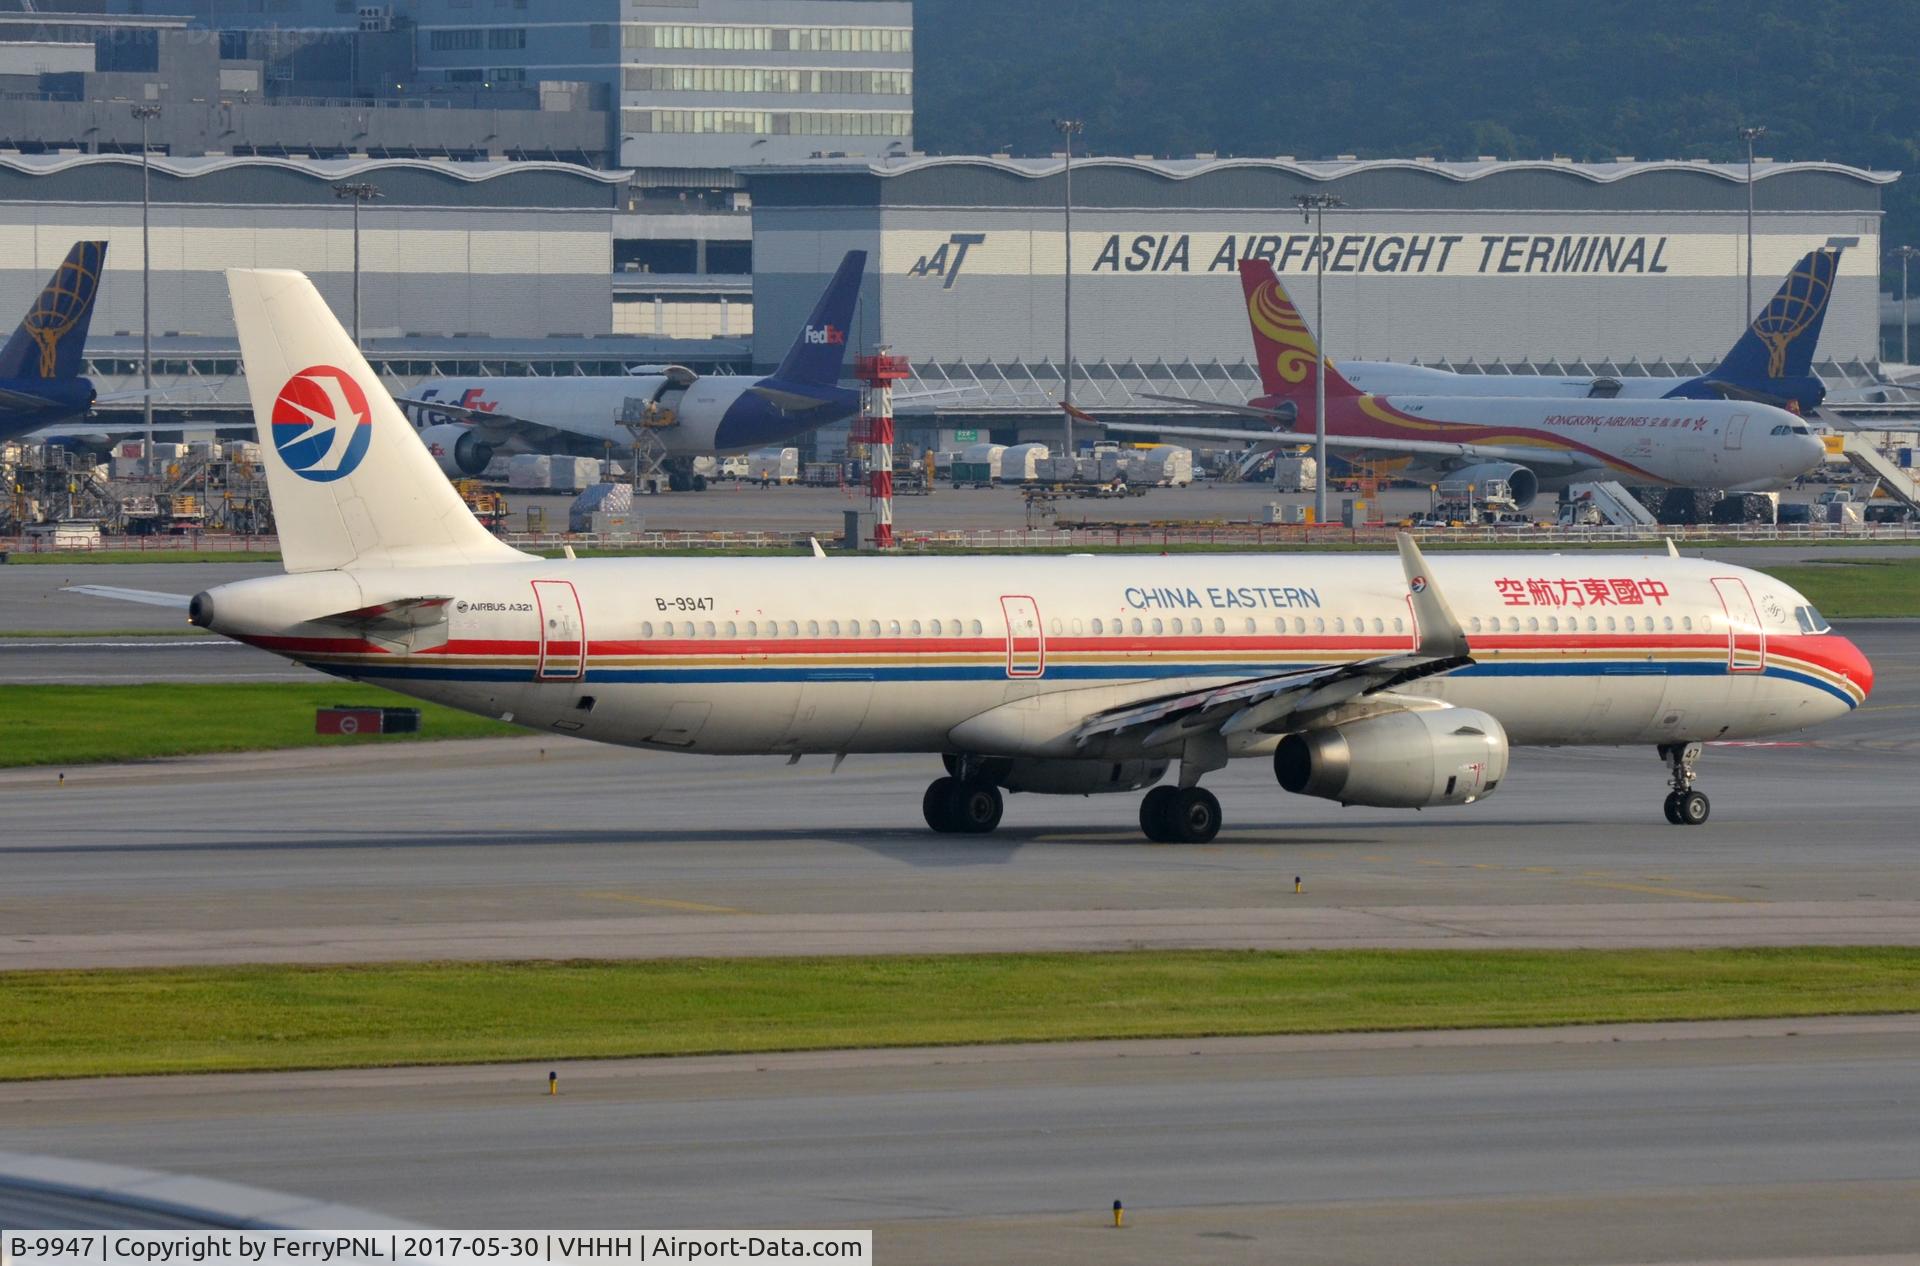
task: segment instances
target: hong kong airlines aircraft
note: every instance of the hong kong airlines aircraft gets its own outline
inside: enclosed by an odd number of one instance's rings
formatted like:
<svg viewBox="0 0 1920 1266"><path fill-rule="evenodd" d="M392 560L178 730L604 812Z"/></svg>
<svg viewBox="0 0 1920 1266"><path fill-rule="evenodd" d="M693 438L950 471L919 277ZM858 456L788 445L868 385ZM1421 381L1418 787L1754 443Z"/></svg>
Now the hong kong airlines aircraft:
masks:
<svg viewBox="0 0 1920 1266"><path fill-rule="evenodd" d="M1824 446L1800 417L1758 401L1690 398L1580 399L1438 392L1378 395L1359 390L1330 359L1326 367L1328 445L1338 450L1405 460L1408 478L1506 482L1523 508L1541 491L1600 480L1746 491L1780 488L1824 461ZM1313 441L1317 347L1311 331L1267 262L1247 259L1239 265L1264 395L1243 407L1176 397L1147 397L1244 413L1284 428L1272 433L1291 445ZM1219 440L1264 439L1259 432L1229 428L1106 422L1088 418L1112 431Z"/></svg>
<svg viewBox="0 0 1920 1266"><path fill-rule="evenodd" d="M1847 714L1869 694L1870 664L1788 585L1747 569L1670 555L1479 555L1429 560L1404 536L1397 555L546 560L499 543L475 521L304 275L236 270L228 275L287 573L222 585L192 597L112 590L104 594L185 607L192 623L348 679L369 681L533 729L664 751L765 755L919 752L946 763L923 797L924 820L937 832L988 832L1001 821L1004 792L1076 795L1141 791L1141 829L1156 841L1207 841L1221 828L1221 805L1200 783L1234 757L1269 760L1284 791L1365 806L1412 808L1475 803L1506 781L1510 745L1649 745L1670 767L1669 822L1702 824L1710 807L1693 783L1702 742L1782 734Z"/></svg>

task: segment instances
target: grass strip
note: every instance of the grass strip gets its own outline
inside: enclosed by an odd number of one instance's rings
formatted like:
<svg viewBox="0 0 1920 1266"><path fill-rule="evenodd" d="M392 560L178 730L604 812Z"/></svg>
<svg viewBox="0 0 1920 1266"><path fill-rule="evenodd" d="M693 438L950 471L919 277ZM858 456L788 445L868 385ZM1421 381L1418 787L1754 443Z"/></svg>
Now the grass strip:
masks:
<svg viewBox="0 0 1920 1266"><path fill-rule="evenodd" d="M1850 558L1831 561L1773 566L1762 569L1805 595L1827 618L1920 617L1920 559L1878 559Z"/></svg>
<svg viewBox="0 0 1920 1266"><path fill-rule="evenodd" d="M388 1066L1007 1042L1555 1025L1920 1011L1920 949L1859 947L1624 951L1206 951L479 964L443 963L324 967L278 966L0 973L0 1079Z"/></svg>
<svg viewBox="0 0 1920 1266"><path fill-rule="evenodd" d="M368 686L320 681L313 683L229 683L113 685L0 685L0 767L69 765L212 753L399 742L421 739L493 737L524 732L491 720ZM315 735L314 709L337 704L357 706L410 706L422 709L420 734L373 737Z"/></svg>

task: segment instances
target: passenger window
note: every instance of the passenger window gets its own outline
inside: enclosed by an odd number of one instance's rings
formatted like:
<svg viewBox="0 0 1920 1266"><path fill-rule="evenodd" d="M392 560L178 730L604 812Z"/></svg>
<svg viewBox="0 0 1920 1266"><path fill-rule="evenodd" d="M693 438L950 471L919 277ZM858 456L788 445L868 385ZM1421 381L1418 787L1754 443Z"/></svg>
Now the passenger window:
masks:
<svg viewBox="0 0 1920 1266"><path fill-rule="evenodd" d="M1136 617L1132 621L1132 632L1137 635L1142 634L1144 630L1142 622L1140 618Z"/></svg>
<svg viewBox="0 0 1920 1266"><path fill-rule="evenodd" d="M1397 634L1405 631L1402 617L1395 617L1393 624L1393 631Z"/></svg>
<svg viewBox="0 0 1920 1266"><path fill-rule="evenodd" d="M1477 633L1482 631L1482 622L1480 617L1475 616L1471 618L1471 623L1470 627L1471 631Z"/></svg>
<svg viewBox="0 0 1920 1266"><path fill-rule="evenodd" d="M1684 631L1692 631L1693 627L1692 617L1688 616L1682 616L1682 627Z"/></svg>
<svg viewBox="0 0 1920 1266"><path fill-rule="evenodd" d="M1528 617L1527 624L1527 632L1538 632L1540 627L1538 617Z"/></svg>
<svg viewBox="0 0 1920 1266"><path fill-rule="evenodd" d="M931 621L930 629L933 636L938 637L943 635L943 622L936 618Z"/></svg>
<svg viewBox="0 0 1920 1266"><path fill-rule="evenodd" d="M1384 624L1381 618L1375 617L1372 622L1374 634L1380 634L1384 632Z"/></svg>
<svg viewBox="0 0 1920 1266"><path fill-rule="evenodd" d="M1223 634L1225 631L1224 619L1216 617L1214 621L1214 632L1217 634Z"/></svg>
<svg viewBox="0 0 1920 1266"><path fill-rule="evenodd" d="M1674 630L1674 620L1670 615L1663 618L1663 622L1664 630L1670 632Z"/></svg>
<svg viewBox="0 0 1920 1266"><path fill-rule="evenodd" d="M683 638L692 638L695 634L695 626L691 621L680 624Z"/></svg>
<svg viewBox="0 0 1920 1266"><path fill-rule="evenodd" d="M984 631L984 626L980 620L976 619L972 623L972 633L976 636L982 635Z"/></svg>
<svg viewBox="0 0 1920 1266"><path fill-rule="evenodd" d="M1334 630L1337 633L1345 633L1345 624L1344 617L1335 617Z"/></svg>
<svg viewBox="0 0 1920 1266"><path fill-rule="evenodd" d="M916 637L922 635L922 623L917 619L910 622L909 630L912 635Z"/></svg>
<svg viewBox="0 0 1920 1266"><path fill-rule="evenodd" d="M1326 630L1326 623L1324 617L1315 617L1314 622L1314 632L1317 634L1323 634Z"/></svg>
<svg viewBox="0 0 1920 1266"><path fill-rule="evenodd" d="M1547 620L1547 631L1552 632L1559 632L1559 624L1557 616L1549 616Z"/></svg>
<svg viewBox="0 0 1920 1266"><path fill-rule="evenodd" d="M1164 625L1162 619L1155 617L1151 623L1151 632L1155 635L1161 635L1164 631Z"/></svg>
<svg viewBox="0 0 1920 1266"><path fill-rule="evenodd" d="M838 620L831 620L827 622L827 633L829 637L838 637L840 634L840 626Z"/></svg>
<svg viewBox="0 0 1920 1266"><path fill-rule="evenodd" d="M820 626L818 620L808 620L806 628L808 637L818 637L820 633Z"/></svg>
<svg viewBox="0 0 1920 1266"><path fill-rule="evenodd" d="M891 635L897 637L901 635L902 631L901 623L896 619L889 622L889 631Z"/></svg>
<svg viewBox="0 0 1920 1266"><path fill-rule="evenodd" d="M1617 631L1617 622L1614 616L1610 615L1606 617L1606 628L1608 632L1613 632Z"/></svg>
<svg viewBox="0 0 1920 1266"><path fill-rule="evenodd" d="M877 637L881 635L881 626L877 620L868 620L868 636Z"/></svg>
<svg viewBox="0 0 1920 1266"><path fill-rule="evenodd" d="M650 621L641 623L641 636L650 638L653 634L653 627Z"/></svg>
<svg viewBox="0 0 1920 1266"><path fill-rule="evenodd" d="M1104 631L1102 618L1097 617L1092 620L1091 627L1091 631L1095 634L1100 634Z"/></svg>
<svg viewBox="0 0 1920 1266"><path fill-rule="evenodd" d="M769 638L777 638L779 635L779 622L770 620L766 627L765 636Z"/></svg>
<svg viewBox="0 0 1920 1266"><path fill-rule="evenodd" d="M1306 622L1304 617L1295 617L1294 624L1294 631L1296 635L1303 635L1306 631Z"/></svg>
<svg viewBox="0 0 1920 1266"><path fill-rule="evenodd" d="M707 621L702 624L702 632L704 636L712 638L717 636L717 631L715 623L711 621Z"/></svg>
<svg viewBox="0 0 1920 1266"><path fill-rule="evenodd" d="M1598 628L1598 622L1596 617L1590 615L1586 617L1586 627L1588 632L1595 632Z"/></svg>
<svg viewBox="0 0 1920 1266"><path fill-rule="evenodd" d="M1253 635L1257 630L1257 625L1254 617L1246 617L1246 632ZM1282 622L1276 621L1277 626ZM1284 631L1283 627L1277 631Z"/></svg>
<svg viewBox="0 0 1920 1266"><path fill-rule="evenodd" d="M1636 632L1636 620L1634 616L1630 615L1625 618L1625 628L1627 632Z"/></svg>

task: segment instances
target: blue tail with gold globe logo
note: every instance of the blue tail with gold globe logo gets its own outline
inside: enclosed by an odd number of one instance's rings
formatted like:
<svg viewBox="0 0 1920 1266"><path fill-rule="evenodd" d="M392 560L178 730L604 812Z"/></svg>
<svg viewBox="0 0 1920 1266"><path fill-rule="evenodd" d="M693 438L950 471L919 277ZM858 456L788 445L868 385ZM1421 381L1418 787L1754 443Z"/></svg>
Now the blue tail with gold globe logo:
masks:
<svg viewBox="0 0 1920 1266"><path fill-rule="evenodd" d="M103 241L76 241L0 352L0 440L87 413L96 395L92 383L82 376L86 338L103 269L107 243Z"/></svg>
<svg viewBox="0 0 1920 1266"><path fill-rule="evenodd" d="M1818 407L1825 395L1825 386L1811 371L1822 325L1832 298L1842 247L1822 247L1802 258L1721 363L1700 377L1686 381L1667 395L1680 398L1746 398L1807 413Z"/></svg>

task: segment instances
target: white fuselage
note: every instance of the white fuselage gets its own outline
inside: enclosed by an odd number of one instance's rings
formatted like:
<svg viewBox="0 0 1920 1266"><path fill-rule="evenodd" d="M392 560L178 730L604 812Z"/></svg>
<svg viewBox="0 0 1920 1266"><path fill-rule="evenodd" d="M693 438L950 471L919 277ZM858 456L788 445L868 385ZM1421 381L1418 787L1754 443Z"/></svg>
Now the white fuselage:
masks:
<svg viewBox="0 0 1920 1266"><path fill-rule="evenodd" d="M1090 714L1188 688L1407 651L1417 642L1402 568L1394 557L1267 554L1255 556L556 561L311 573L238 582L212 591L213 628L332 672L542 730L643 747L721 753L921 751L1073 757L1069 734ZM1828 633L1802 597L1767 575L1703 560L1654 556L1528 554L1434 559L1432 577L1468 633L1473 664L1405 687L1402 694L1482 709L1498 718L1515 744L1648 744L1780 734L1846 713L1866 696L1872 672L1847 639ZM426 595L449 596L449 625L422 643L356 643L304 619ZM1279 736L1252 731L1235 737L1232 755L1267 753Z"/></svg>
<svg viewBox="0 0 1920 1266"><path fill-rule="evenodd" d="M1399 362L1342 360L1338 362L1340 373L1358 390L1379 395L1453 394L1486 397L1579 398L1592 396L1598 379L1595 375L1471 374ZM1597 398L1632 399L1658 399L1692 378L1676 376L1605 378L1616 390Z"/></svg>
<svg viewBox="0 0 1920 1266"><path fill-rule="evenodd" d="M728 446L721 426L733 406L759 376L719 375L699 377L686 389L657 374L611 377L502 377L432 380L421 385L415 395L516 418L525 418L565 434L566 442L558 443L535 436L514 436L504 446L506 450L542 453L566 450L585 457L626 453L635 443L634 427L649 418L669 457L688 457L748 449L772 440L746 439ZM417 424L429 425L460 421L424 406L409 408Z"/></svg>

